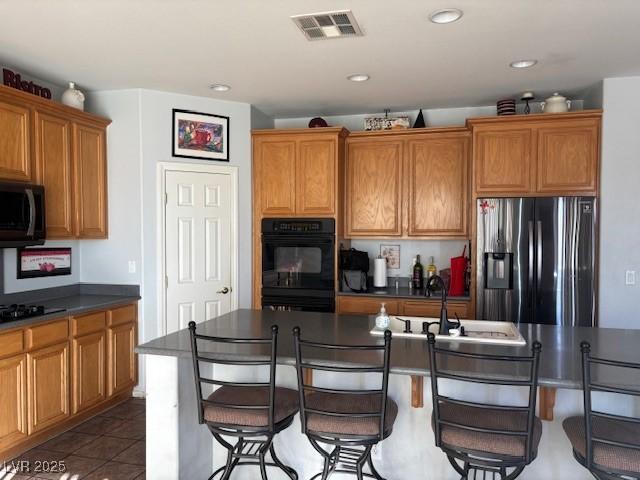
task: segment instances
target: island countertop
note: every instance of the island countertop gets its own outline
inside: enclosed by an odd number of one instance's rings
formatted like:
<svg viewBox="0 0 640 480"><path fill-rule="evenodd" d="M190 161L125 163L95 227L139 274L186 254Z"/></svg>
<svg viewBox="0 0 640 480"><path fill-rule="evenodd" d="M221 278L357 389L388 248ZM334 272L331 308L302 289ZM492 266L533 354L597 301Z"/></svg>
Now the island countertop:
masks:
<svg viewBox="0 0 640 480"><path fill-rule="evenodd" d="M637 361L640 342L640 331L632 330L523 324L518 327L527 342L526 346L521 347L451 343L451 347L461 351L510 355L530 355L532 342L536 340L542 342L542 352L540 360L539 381L540 386L574 389L581 388L581 367L580 344L584 340L590 342L594 356L614 358L624 361ZM241 309L198 324L198 333L211 336L234 337L269 337L271 325L277 325L279 329L277 363L283 365L295 365L292 330L296 326L300 326L302 338L320 342L344 344L363 344L382 343L382 339L369 333L374 323L374 317L370 316L307 312L281 312ZM390 373L417 376L428 376L429 362L425 340L409 338L393 338L392 342ZM189 331L185 329L151 341L136 348L136 353L153 355L186 357L191 355ZM253 359L266 357L268 353L263 346L240 346L216 344L215 349L208 345L201 345L201 351L215 358ZM340 357L320 351L313 359L328 365L361 364L366 365L380 364L379 353L372 353L370 358L363 358L362 352L343 352ZM470 373L486 371L486 365L465 359L460 359L446 368ZM511 376L519 374L511 365L496 367L493 373Z"/></svg>

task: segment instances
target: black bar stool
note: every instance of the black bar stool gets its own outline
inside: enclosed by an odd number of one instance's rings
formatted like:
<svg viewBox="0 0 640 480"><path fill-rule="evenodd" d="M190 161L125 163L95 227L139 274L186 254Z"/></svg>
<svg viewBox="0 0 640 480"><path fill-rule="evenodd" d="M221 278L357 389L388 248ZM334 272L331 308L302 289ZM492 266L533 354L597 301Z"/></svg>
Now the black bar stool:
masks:
<svg viewBox="0 0 640 480"><path fill-rule="evenodd" d="M619 374L621 382L627 379L631 369L640 370L640 364L605 359L591 356L591 345L587 342L581 342L583 377L584 409L585 415L570 417L564 420L563 427L572 445L574 457L598 479L640 478L640 418L617 415L592 409L592 392L604 392L627 396L640 397L640 389L623 388L612 384L593 379L593 366L607 366L607 379L615 372Z"/></svg>
<svg viewBox="0 0 640 480"><path fill-rule="evenodd" d="M324 467L322 472L315 475L311 480L320 477L325 480L334 472L355 474L359 480L365 477L384 480L376 470L371 459L372 447L390 435L398 412L397 404L387 397L391 340L391 331L385 332L383 345L342 345L326 344L302 340L299 326L293 329L299 390L302 432L307 436L311 444L324 458ZM381 387L377 389L341 389L316 387L305 383L303 369L327 371L345 374L354 373L380 373ZM322 351L329 351L332 356L341 351L348 351L350 355L367 352L379 352L383 354L381 365L371 367L359 366L331 366L306 359L309 350ZM366 463L369 467L370 473L362 472ZM329 445L328 449L323 448L320 444Z"/></svg>
<svg viewBox="0 0 640 480"><path fill-rule="evenodd" d="M539 359L542 344L533 342L531 356L510 356L468 353L436 347L435 336L430 333L428 337L433 405L432 427L434 431L436 445L444 451L454 469L466 480L472 471L474 480L480 471L484 479L487 472L503 480L513 480L536 458L542 430L541 421L535 415ZM529 387L527 406L484 404L440 395L438 385L438 379L448 379L466 383L479 383L491 385ZM469 375L453 372L455 364L461 361L471 361L482 366L482 361L497 362L493 364L509 366L521 379L509 379L499 375Z"/></svg>
<svg viewBox="0 0 640 480"><path fill-rule="evenodd" d="M262 479L267 480L266 466L277 466L292 480L297 480L298 476L295 470L283 464L276 455L272 442L274 435L291 425L298 410L298 393L294 390L275 386L278 326L271 326L271 338L237 338L215 337L197 334L195 322L190 322L189 327L191 338L192 354L198 406L199 424L206 424L216 440L228 451L226 464L215 471L209 478L210 480L222 473L221 479L227 480L236 466L245 465L259 465ZM232 382L203 377L200 373L200 362L215 364L252 367L263 365L270 365L269 382ZM198 341L222 344L245 345L265 345L270 351L267 360L238 360L214 359L209 356L199 354ZM202 392L202 384L220 386L205 398ZM274 463L267 463L264 458L269 451ZM235 443L226 441L223 436L236 438Z"/></svg>

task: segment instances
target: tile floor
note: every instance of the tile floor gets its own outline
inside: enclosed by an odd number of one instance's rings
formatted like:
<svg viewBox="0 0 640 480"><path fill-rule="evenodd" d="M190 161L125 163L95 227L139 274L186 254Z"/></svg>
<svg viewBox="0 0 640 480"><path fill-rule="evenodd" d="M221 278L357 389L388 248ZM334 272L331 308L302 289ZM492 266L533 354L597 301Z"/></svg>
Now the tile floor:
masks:
<svg viewBox="0 0 640 480"><path fill-rule="evenodd" d="M143 399L133 398L93 418L33 449L23 454L12 462L6 462L4 474L0 463L0 480L145 480L145 404ZM64 461L65 471L57 473L33 472L33 468L37 465L37 461ZM23 465L31 465L31 474L19 469L19 473L12 473L5 471L22 460L28 461Z"/></svg>

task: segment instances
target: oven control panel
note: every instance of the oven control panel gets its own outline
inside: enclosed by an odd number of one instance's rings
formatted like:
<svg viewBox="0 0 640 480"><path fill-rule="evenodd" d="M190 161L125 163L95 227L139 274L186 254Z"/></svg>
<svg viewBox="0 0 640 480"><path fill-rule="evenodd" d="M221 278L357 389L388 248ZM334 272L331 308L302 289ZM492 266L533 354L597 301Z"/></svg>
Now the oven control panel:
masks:
<svg viewBox="0 0 640 480"><path fill-rule="evenodd" d="M262 233L299 234L311 234L324 233L335 234L335 223L334 219L262 219Z"/></svg>

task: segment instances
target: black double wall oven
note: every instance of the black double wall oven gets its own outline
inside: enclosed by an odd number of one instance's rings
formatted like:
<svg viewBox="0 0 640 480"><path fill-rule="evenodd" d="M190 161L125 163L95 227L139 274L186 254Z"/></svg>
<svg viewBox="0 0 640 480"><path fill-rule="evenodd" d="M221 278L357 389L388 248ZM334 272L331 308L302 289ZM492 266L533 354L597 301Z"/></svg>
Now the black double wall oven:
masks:
<svg viewBox="0 0 640 480"><path fill-rule="evenodd" d="M262 219L262 308L273 310L335 312L335 219L285 218Z"/></svg>

